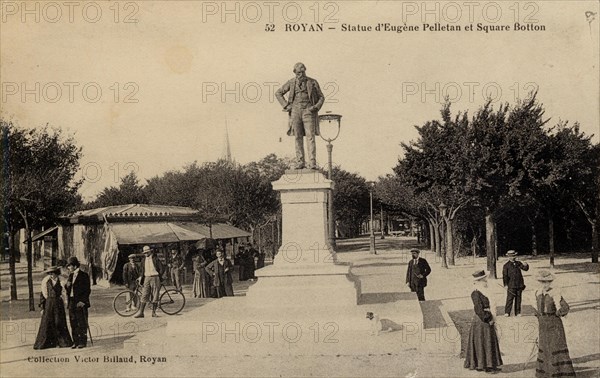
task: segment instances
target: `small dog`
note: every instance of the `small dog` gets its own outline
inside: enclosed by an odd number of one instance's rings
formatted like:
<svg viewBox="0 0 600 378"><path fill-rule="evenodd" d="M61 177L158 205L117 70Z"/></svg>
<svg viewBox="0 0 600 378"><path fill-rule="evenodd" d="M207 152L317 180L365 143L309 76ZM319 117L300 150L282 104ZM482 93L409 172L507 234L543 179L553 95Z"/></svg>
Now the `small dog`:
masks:
<svg viewBox="0 0 600 378"><path fill-rule="evenodd" d="M378 336L382 330L382 324L379 315L372 312L367 312L366 314L366 318L370 320L370 335L375 336L373 335Z"/></svg>
<svg viewBox="0 0 600 378"><path fill-rule="evenodd" d="M401 330L402 326L399 325L388 319L381 319L378 314L371 312L366 312L366 318L370 320L370 335L378 336L382 332L391 332L395 330Z"/></svg>

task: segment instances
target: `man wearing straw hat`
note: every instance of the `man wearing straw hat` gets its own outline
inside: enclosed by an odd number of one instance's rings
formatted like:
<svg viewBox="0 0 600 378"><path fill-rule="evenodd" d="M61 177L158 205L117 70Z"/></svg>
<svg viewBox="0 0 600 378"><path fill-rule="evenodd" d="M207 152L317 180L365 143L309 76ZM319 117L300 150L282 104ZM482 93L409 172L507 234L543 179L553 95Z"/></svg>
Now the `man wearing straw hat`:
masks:
<svg viewBox="0 0 600 378"><path fill-rule="evenodd" d="M522 291L526 288L521 270L528 271L529 267L527 263L516 260L517 252L513 250L509 250L506 255L510 260L503 265L503 282L507 295L505 306L505 316L509 317L512 310L513 303L514 301L515 313L516 316L520 316L521 312Z"/></svg>
<svg viewBox="0 0 600 378"><path fill-rule="evenodd" d="M155 253L153 249L146 245L143 248L142 252L144 256L143 260L141 264L140 283L143 286L140 306L133 318L143 318L145 306L148 301L152 301L152 317L157 317L156 310L158 306L159 292L162 278L164 271L163 264Z"/></svg>

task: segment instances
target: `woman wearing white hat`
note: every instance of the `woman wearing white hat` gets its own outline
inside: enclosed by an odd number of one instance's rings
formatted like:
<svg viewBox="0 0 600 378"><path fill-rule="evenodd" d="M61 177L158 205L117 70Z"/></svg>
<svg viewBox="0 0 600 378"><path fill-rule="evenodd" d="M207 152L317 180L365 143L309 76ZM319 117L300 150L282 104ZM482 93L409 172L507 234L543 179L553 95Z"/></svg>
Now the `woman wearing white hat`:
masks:
<svg viewBox="0 0 600 378"><path fill-rule="evenodd" d="M63 299L61 294L63 289L59 279L60 271L60 267L52 266L44 271L47 275L42 279L41 286L40 306L42 309L42 316L37 336L34 345L34 349L42 349L56 347L71 347L73 342L67 327L66 314Z"/></svg>
<svg viewBox="0 0 600 378"><path fill-rule="evenodd" d="M546 270L541 270L537 276L537 280L541 283L542 287L535 292L537 308L537 316L539 324L539 344L536 373L536 377L575 376L575 372L569 355L564 328L561 318L567 314L569 310L569 306L557 289L552 288L553 274Z"/></svg>
<svg viewBox="0 0 600 378"><path fill-rule="evenodd" d="M501 356L498 339L495 327L495 307L490 300L491 296L487 293L487 275L482 269L472 274L474 281L474 289L471 295L475 313L473 317L467 343L464 367L473 370L492 372L496 372L503 363Z"/></svg>

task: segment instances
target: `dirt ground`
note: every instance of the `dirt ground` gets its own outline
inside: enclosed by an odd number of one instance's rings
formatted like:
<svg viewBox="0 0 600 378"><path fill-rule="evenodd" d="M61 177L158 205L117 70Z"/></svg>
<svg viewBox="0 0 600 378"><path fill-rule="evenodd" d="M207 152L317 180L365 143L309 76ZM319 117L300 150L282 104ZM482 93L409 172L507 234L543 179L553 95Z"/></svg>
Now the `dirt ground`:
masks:
<svg viewBox="0 0 600 378"><path fill-rule="evenodd" d="M34 351L32 347L38 327L39 313L27 311L27 300L8 301L8 277L2 269L1 320L0 376L7 376L72 376L331 376L466 377L484 375L462 368L463 360L458 353L450 353L444 344L445 330L455 328L463 339L473 312L470 298L472 270L485 268L485 258L459 258L455 266L443 270L433 254L423 252L433 269L426 292L427 303L421 304L424 323L420 342L407 342L404 338L406 330L371 336L366 332L338 332L335 345L321 342L284 344L273 353L273 346L260 343L227 347L215 342L199 346L206 341L189 337L166 337L177 325L194 327L209 310L219 308L219 300L191 298L190 287L183 287L187 300L185 310L179 315L137 320L117 316L112 309L112 298L121 288L93 288L90 313L90 330L94 339L94 345L82 350L56 349ZM556 258L555 283L571 306L571 312L564 320L570 354L579 377L600 377L600 276L597 265L589 263L589 255L560 256ZM339 242L338 257L341 262L354 263L352 273L358 276L363 288L363 304L383 302L402 305L401 293L405 293L404 280L409 255L408 250L415 242L411 239L390 237L378 241L378 256L368 255L368 239L355 239ZM532 268L524 274L527 287L523 295L523 317L498 317L498 326L504 363L500 376L531 377L535 375L535 343L537 336L537 321L533 314L533 293L537 285L534 278L537 271L548 266L547 257L524 256ZM505 298L500 280L489 280L499 315ZM243 303L243 297L251 282L235 282L234 287L237 298L227 298L232 303ZM19 273L19 296L26 297L26 280ZM227 315L244 319L248 312L243 306L232 306L240 312ZM501 258L498 264L499 271L506 260ZM34 274L38 286L42 275Z"/></svg>

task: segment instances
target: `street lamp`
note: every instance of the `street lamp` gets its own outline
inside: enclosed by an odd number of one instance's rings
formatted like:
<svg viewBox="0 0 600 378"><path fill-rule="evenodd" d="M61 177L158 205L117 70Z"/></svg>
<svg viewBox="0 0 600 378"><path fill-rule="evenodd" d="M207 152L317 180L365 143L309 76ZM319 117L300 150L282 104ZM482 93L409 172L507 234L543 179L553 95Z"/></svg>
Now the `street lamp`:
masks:
<svg viewBox="0 0 600 378"><path fill-rule="evenodd" d="M380 230L381 234L380 239L385 239L384 232L384 219L383 204L380 204Z"/></svg>
<svg viewBox="0 0 600 378"><path fill-rule="evenodd" d="M328 179L333 181L332 152L333 147L332 143L339 135L341 127L341 120L342 116L337 114L333 114L330 112L326 112L325 114L319 115L319 123L320 135L323 140L327 142L328 160ZM333 202L333 186L328 195L328 234L329 243L332 248L336 248L335 222Z"/></svg>
<svg viewBox="0 0 600 378"><path fill-rule="evenodd" d="M447 206L442 202L439 206L439 208L441 216L441 229L440 231L441 235L440 239L441 243L441 250L442 266L443 268L447 268L446 254L447 254L446 244L445 225L445 219L447 210Z"/></svg>
<svg viewBox="0 0 600 378"><path fill-rule="evenodd" d="M369 187L370 199L370 254L377 254L375 246L374 224L373 215L373 191L375 183L375 182L371 181L367 182L367 183Z"/></svg>

